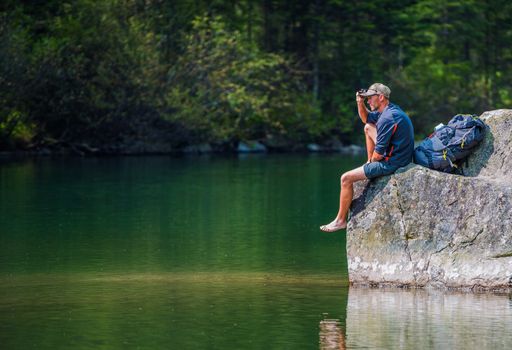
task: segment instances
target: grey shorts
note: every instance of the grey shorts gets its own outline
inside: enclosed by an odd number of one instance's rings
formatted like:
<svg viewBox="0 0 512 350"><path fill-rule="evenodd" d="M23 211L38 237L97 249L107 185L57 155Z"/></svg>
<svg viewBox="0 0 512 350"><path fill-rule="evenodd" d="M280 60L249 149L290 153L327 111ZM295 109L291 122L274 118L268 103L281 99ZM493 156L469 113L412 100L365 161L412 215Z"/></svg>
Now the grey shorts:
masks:
<svg viewBox="0 0 512 350"><path fill-rule="evenodd" d="M363 167L365 175L368 179L372 179L378 177L391 174L395 172L398 168L399 167L389 165L387 162L373 162L371 163L366 163Z"/></svg>

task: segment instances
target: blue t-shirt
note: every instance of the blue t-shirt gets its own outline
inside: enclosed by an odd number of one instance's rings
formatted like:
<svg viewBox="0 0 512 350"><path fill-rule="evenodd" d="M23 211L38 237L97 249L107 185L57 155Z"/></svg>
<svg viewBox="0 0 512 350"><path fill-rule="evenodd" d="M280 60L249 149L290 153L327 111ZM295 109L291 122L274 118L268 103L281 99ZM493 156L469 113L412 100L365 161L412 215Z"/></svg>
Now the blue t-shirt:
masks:
<svg viewBox="0 0 512 350"><path fill-rule="evenodd" d="M414 150L414 134L412 122L405 112L399 106L389 103L382 113L378 112L369 112L367 118L367 122L376 125L377 131L377 136L375 148L375 152L385 157L383 161L388 162L389 165L399 167L405 166L411 162Z"/></svg>

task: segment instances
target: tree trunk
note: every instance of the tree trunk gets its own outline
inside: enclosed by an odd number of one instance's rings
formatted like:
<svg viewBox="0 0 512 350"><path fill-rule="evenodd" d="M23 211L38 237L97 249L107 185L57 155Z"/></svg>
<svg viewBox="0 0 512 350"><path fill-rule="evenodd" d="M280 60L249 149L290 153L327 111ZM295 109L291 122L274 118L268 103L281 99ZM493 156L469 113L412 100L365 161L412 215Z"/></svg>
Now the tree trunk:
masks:
<svg viewBox="0 0 512 350"><path fill-rule="evenodd" d="M313 26L312 51L313 82L313 96L314 102L318 100L320 80L319 65L320 26L321 0L316 0L313 6L313 13L314 17Z"/></svg>
<svg viewBox="0 0 512 350"><path fill-rule="evenodd" d="M264 47L266 51L272 51L273 47L272 42L272 26L271 22L270 17L272 10L272 0L264 0L263 2L263 6L264 28Z"/></svg>

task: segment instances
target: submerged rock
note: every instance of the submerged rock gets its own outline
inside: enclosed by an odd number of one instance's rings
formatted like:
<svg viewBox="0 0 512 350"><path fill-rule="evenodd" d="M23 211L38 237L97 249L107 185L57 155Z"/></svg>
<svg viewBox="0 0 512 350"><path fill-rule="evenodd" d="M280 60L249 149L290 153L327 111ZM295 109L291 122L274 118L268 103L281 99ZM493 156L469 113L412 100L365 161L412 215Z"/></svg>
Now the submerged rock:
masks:
<svg viewBox="0 0 512 350"><path fill-rule="evenodd" d="M324 148L318 144L314 143L308 143L306 147L309 152L320 152L324 151Z"/></svg>
<svg viewBox="0 0 512 350"><path fill-rule="evenodd" d="M506 177L512 174L512 160L510 153L512 138L512 110L501 110L485 113L482 117L489 127L484 141L469 159L469 164L464 170L469 177L442 173L412 164L393 175L361 183L355 187L355 199L351 211L351 219L348 226L347 249L350 282L354 284L389 285L416 287L436 287L497 290L512 290L512 180Z"/></svg>
<svg viewBox="0 0 512 350"><path fill-rule="evenodd" d="M257 141L244 141L246 142L241 141L238 145L237 150L238 153L250 153L267 152L267 150L266 146L261 143Z"/></svg>

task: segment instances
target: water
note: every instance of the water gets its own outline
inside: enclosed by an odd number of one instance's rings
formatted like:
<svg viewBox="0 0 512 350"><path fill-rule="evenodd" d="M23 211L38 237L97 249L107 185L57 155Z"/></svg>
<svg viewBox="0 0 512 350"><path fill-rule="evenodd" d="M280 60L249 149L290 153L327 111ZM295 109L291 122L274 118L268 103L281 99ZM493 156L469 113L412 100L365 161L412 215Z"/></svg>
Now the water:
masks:
<svg viewBox="0 0 512 350"><path fill-rule="evenodd" d="M332 234L322 233L317 227L331 220L337 209L339 174L360 164L363 160L337 155L276 155L268 156L171 158L167 157L140 157L85 159L42 159L0 163L0 348L5 349L233 349L404 348L467 348L473 344L511 349L512 304L507 296L442 294L438 293L348 289L344 231Z"/></svg>

